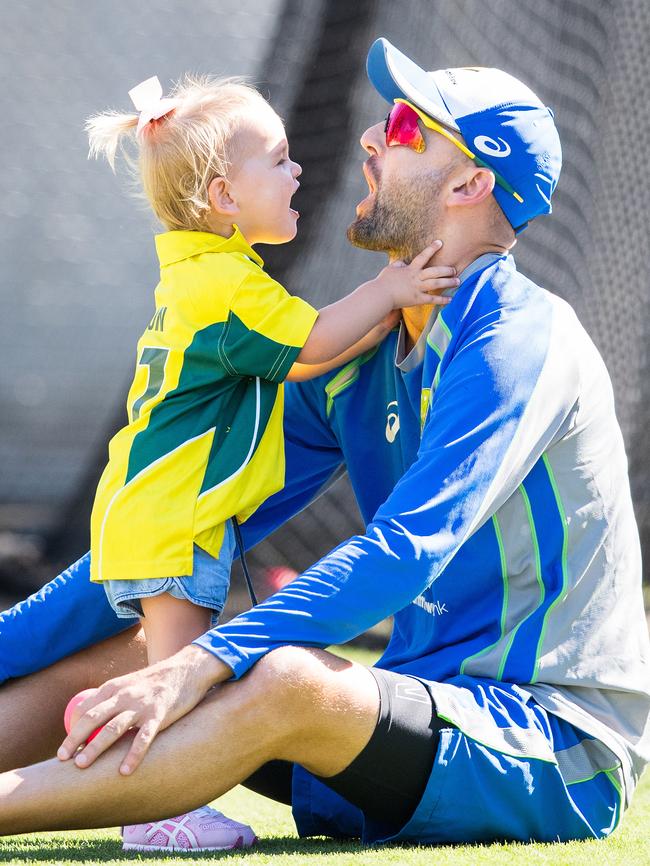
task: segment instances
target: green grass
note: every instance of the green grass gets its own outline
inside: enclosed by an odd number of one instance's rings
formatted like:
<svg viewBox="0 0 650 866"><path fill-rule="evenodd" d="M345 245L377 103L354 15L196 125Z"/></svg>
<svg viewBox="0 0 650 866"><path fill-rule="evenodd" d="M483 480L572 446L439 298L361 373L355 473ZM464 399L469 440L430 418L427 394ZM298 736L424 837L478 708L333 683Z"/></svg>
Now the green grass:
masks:
<svg viewBox="0 0 650 866"><path fill-rule="evenodd" d="M359 845L323 839L299 840L296 836L290 809L238 787L214 803L224 813L253 825L261 840L252 852L196 855L180 855L172 857L122 852L118 831L114 829L34 834L0 839L0 863L83 864L106 863L117 865L142 861L186 864L190 862L279 866L353 866L382 866L392 864L403 866L475 866L520 863L549 866L638 866L650 863L650 774L646 774L637 790L632 807L624 816L620 828L608 840L554 844L496 844L484 846L401 847L364 848ZM345 656L367 663L372 662L372 657L360 651L346 649Z"/></svg>
<svg viewBox="0 0 650 866"><path fill-rule="evenodd" d="M507 863L543 864L547 866L639 866L650 863L650 774L642 780L632 806L625 816L619 829L608 840L554 844L495 844L486 846L402 847L364 848L359 845L321 839L298 840L289 809L239 787L220 799L214 804L228 815L253 825L262 839L251 853L240 852L170 857L122 852L117 829L48 833L0 839L0 863L83 864L103 863L124 864L136 861L162 861L166 863L245 863L251 866L298 866L303 863L313 866L382 866L393 863L402 866L477 866L487 864L502 866Z"/></svg>

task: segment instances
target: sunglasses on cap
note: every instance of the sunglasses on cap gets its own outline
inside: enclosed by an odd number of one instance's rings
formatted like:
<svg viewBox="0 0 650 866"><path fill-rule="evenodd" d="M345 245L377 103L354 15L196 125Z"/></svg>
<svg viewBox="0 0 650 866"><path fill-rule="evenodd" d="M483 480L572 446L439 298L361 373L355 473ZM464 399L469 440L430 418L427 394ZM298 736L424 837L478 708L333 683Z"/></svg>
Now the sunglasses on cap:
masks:
<svg viewBox="0 0 650 866"><path fill-rule="evenodd" d="M441 134L458 148L479 167L487 168L494 174L496 182L519 202L523 202L523 198L512 187L493 167L488 165L473 153L443 126L428 116L413 104L403 99L396 99L393 107L386 118L385 133L387 146L406 146L421 154L427 147L418 122L421 121L425 127Z"/></svg>

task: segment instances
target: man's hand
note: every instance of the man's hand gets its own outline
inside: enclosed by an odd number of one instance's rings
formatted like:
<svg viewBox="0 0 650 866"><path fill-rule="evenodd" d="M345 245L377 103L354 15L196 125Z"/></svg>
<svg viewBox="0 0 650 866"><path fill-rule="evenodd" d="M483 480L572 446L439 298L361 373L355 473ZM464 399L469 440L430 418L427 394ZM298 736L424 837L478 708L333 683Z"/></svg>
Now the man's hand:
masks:
<svg viewBox="0 0 650 866"><path fill-rule="evenodd" d="M139 766L157 734L191 711L204 697L211 686L232 677L232 669L200 647L189 645L171 657L141 670L108 681L80 705L77 712L81 714L56 754L62 760L74 759L77 766L83 768L90 766L97 758L131 728L139 728L128 753L118 769L124 775L130 774ZM103 728L93 740L76 752L99 726Z"/></svg>

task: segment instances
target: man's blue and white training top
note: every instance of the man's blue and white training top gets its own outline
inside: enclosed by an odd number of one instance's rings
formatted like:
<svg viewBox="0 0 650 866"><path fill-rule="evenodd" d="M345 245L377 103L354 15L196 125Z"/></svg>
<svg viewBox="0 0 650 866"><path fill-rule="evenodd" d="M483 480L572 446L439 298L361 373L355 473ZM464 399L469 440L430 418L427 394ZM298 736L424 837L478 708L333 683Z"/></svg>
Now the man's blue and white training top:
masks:
<svg viewBox="0 0 650 866"><path fill-rule="evenodd" d="M310 502L344 462L368 528L365 534L350 538L266 602L207 633L195 643L221 658L239 677L271 649L287 644L323 647L348 640L393 613L394 633L379 666L435 681L437 710L471 736L474 718L458 697L473 678L516 685L544 708L602 742L621 762L628 798L649 755L648 726L650 699L648 634L643 614L639 544L629 491L625 451L616 419L610 380L600 356L569 306L517 273L512 256L485 255L467 269L451 304L433 317L413 350L406 355L402 333L393 332L377 349L324 377L286 387L286 487L266 502L242 527L247 546L254 544ZM38 593L2 616L0 623L0 676L24 675L123 628L98 588L88 582L87 556Z"/></svg>
<svg viewBox="0 0 650 866"><path fill-rule="evenodd" d="M326 646L347 641L390 614L395 615L392 639L378 666L440 682L462 675L521 684L546 709L597 738L620 758L629 793L650 755L648 637L643 611L639 540L630 498L625 451L615 415L611 383L602 359L569 305L517 273L513 258L486 255L468 269L452 303L433 318L412 352L404 358L403 335L392 334L377 351L348 365L323 388L322 378L292 390L286 417L288 484L254 520L255 540L308 501L343 459L368 525L366 535L350 538L271 599L196 640L242 676L265 652L285 644ZM471 735L471 724L450 692L445 707L436 691L437 710Z"/></svg>

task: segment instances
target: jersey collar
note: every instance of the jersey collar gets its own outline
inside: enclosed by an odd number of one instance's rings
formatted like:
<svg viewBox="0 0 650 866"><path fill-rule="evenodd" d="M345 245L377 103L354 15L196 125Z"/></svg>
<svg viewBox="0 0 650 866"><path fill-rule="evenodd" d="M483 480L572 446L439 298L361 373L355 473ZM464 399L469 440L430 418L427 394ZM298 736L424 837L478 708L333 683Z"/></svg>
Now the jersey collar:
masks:
<svg viewBox="0 0 650 866"><path fill-rule="evenodd" d="M204 253L212 252L227 253L237 252L244 255L258 265L263 268L263 260L248 243L238 227L234 224L234 234L229 238L208 232L175 230L159 234L155 238L156 248L161 267Z"/></svg>
<svg viewBox="0 0 650 866"><path fill-rule="evenodd" d="M394 362L401 372L406 373L418 366L424 359L427 338L435 323L442 308L436 305L420 336L410 352L406 353L406 341L407 335L405 325L401 322L396 346ZM495 253L484 253L467 266L459 275L460 285L453 289L446 289L443 294L452 298L462 286L464 282L479 271L484 269L503 257L503 254Z"/></svg>

